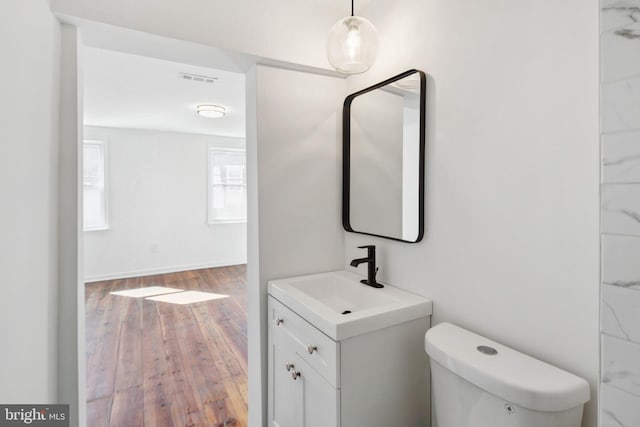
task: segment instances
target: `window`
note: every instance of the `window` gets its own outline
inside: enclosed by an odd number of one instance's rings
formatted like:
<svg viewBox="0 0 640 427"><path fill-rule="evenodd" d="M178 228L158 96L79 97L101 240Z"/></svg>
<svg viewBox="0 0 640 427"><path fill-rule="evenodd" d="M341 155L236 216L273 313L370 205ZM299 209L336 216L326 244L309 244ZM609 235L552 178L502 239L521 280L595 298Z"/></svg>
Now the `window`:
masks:
<svg viewBox="0 0 640 427"><path fill-rule="evenodd" d="M246 155L245 150L209 147L209 165L208 224L246 222L247 217L246 194Z"/></svg>
<svg viewBox="0 0 640 427"><path fill-rule="evenodd" d="M105 177L105 146L103 141L84 141L83 148L83 196L84 230L103 230L108 228L107 219Z"/></svg>

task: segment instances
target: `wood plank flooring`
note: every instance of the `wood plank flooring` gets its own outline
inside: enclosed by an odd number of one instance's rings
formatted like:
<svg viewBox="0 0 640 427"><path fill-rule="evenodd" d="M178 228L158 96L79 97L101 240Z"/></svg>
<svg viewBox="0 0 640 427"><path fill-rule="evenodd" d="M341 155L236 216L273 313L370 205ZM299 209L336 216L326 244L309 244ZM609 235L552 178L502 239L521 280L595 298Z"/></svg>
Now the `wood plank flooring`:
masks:
<svg viewBox="0 0 640 427"><path fill-rule="evenodd" d="M90 283L86 284L87 422L88 427L200 427L247 427L247 316L246 265L234 266ZM226 298L184 305L152 301L144 299L110 295L110 292L143 287L162 286L230 295Z"/></svg>

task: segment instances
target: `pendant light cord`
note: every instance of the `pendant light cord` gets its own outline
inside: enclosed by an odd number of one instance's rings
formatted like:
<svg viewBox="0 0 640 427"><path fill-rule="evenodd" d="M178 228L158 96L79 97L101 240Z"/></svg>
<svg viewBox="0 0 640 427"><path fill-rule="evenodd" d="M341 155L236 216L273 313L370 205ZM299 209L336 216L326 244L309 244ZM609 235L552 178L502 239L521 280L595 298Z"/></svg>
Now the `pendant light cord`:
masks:
<svg viewBox="0 0 640 427"><path fill-rule="evenodd" d="M354 0L351 0L351 16L354 16Z"/></svg>

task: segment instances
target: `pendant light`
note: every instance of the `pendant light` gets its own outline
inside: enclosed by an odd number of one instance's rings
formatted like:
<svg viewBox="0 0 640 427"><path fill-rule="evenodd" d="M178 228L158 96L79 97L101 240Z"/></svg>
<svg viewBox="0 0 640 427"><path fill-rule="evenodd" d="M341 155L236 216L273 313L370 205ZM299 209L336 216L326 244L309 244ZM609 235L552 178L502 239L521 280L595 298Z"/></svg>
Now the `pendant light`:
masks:
<svg viewBox="0 0 640 427"><path fill-rule="evenodd" d="M327 43L327 54L330 64L339 72L345 74L357 74L365 72L371 67L377 56L379 41L376 29L370 21L358 16L354 16L353 0L351 2L351 16L345 18L337 22L330 31Z"/></svg>

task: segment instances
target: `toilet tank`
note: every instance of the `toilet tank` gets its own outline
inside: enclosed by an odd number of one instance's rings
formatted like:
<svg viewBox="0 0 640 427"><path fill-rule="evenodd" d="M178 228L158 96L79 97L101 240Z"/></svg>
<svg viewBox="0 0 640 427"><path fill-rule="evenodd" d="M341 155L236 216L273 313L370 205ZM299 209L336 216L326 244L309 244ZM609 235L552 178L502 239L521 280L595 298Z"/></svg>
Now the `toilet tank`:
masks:
<svg viewBox="0 0 640 427"><path fill-rule="evenodd" d="M432 391L435 427L580 427L584 403L589 400L589 385L585 380L567 372L449 323L442 323L430 329L425 336L425 349L431 360Z"/></svg>

